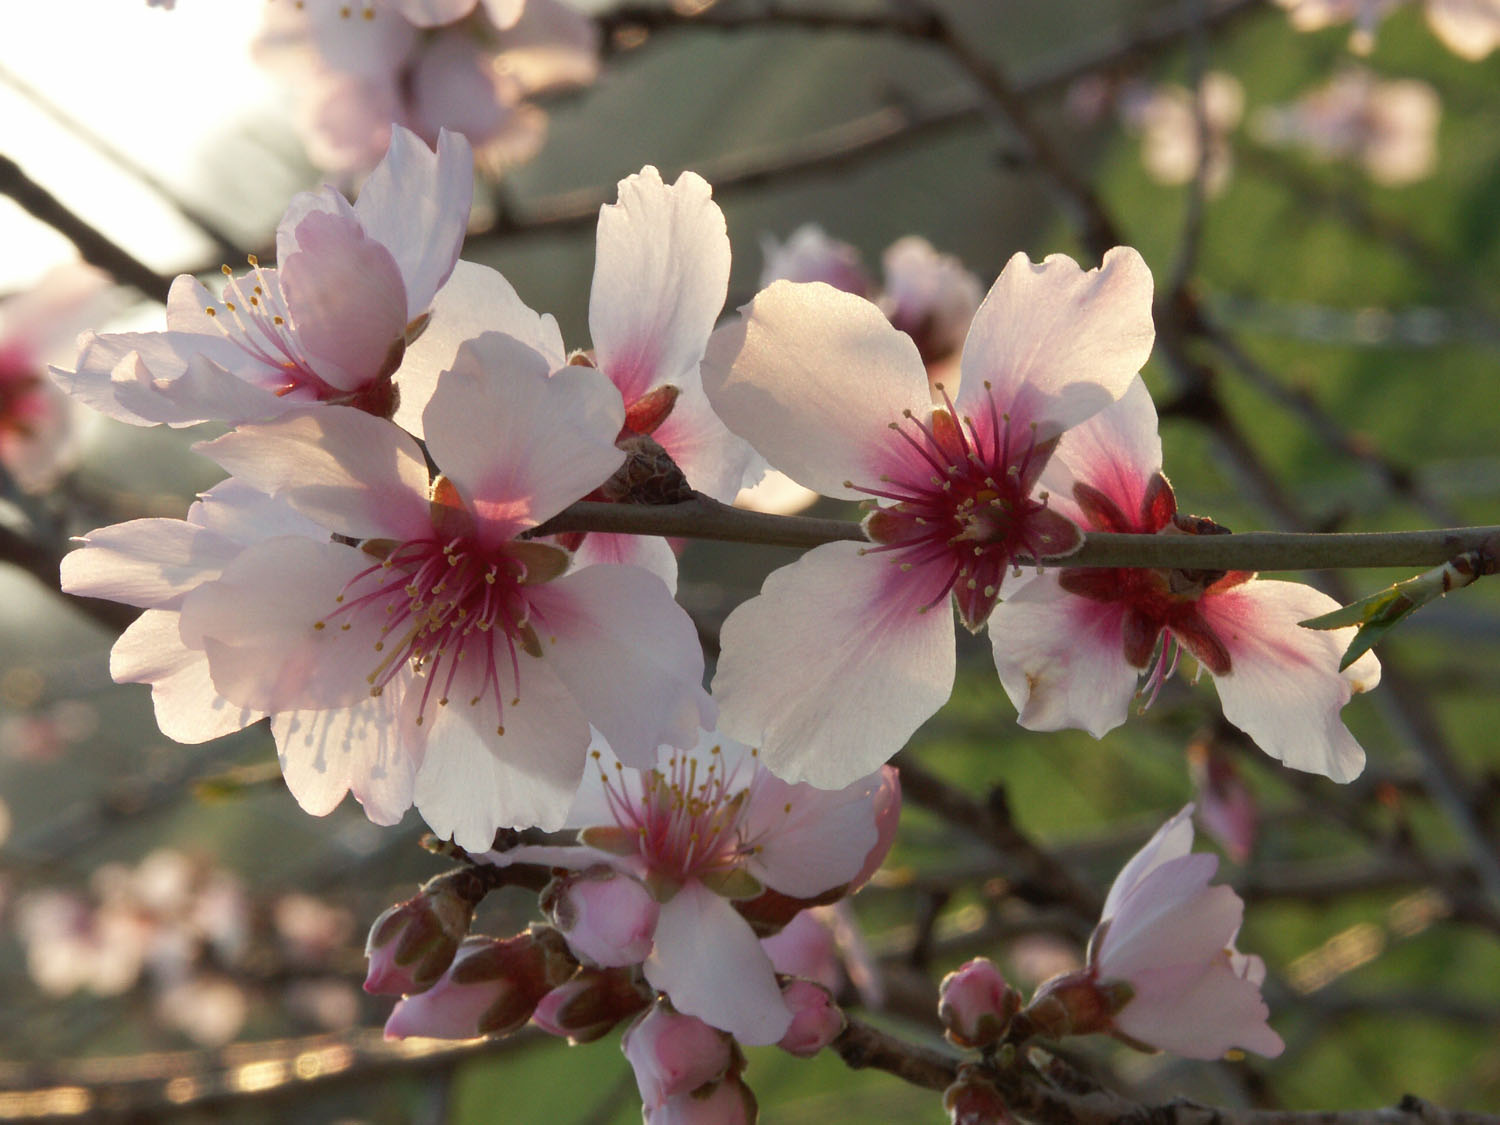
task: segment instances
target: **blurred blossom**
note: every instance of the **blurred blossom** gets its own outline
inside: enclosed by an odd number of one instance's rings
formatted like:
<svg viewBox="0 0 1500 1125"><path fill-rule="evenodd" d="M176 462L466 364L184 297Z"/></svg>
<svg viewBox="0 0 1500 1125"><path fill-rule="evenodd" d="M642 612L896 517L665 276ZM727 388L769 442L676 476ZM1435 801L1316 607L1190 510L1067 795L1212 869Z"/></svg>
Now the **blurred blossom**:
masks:
<svg viewBox="0 0 1500 1125"><path fill-rule="evenodd" d="M1018 984L1033 986L1052 977L1078 969L1082 965L1075 944L1054 934L1035 933L1021 935L1012 940L1006 951L1008 961Z"/></svg>
<svg viewBox="0 0 1500 1125"><path fill-rule="evenodd" d="M1256 840L1259 815L1255 799L1232 758L1210 738L1194 740L1188 749L1189 772L1195 789L1198 821L1205 831L1223 846L1231 861L1242 865L1249 859Z"/></svg>
<svg viewBox="0 0 1500 1125"><path fill-rule="evenodd" d="M267 4L265 23L253 47L255 58L292 86L298 124L313 164L330 172L353 176L371 169L386 150L393 122L411 129L432 144L443 127L467 136L480 162L494 174L534 157L546 135L546 113L524 99L564 86L590 83L597 74L598 36L591 20L559 0L505 0L486 0L483 5L413 0L400 4L365 5L360 19L347 18L348 3L295 3L277 0Z"/></svg>
<svg viewBox="0 0 1500 1125"><path fill-rule="evenodd" d="M45 890L26 893L16 903L16 929L27 951L27 969L38 987L51 995L64 996L83 989L102 996L121 994L134 984L142 971L155 928L150 920L125 909L95 908L81 897L67 892Z"/></svg>
<svg viewBox="0 0 1500 1125"><path fill-rule="evenodd" d="M1384 81L1362 67L1350 67L1337 74L1330 82L1286 107L1268 107L1257 113L1253 123L1257 137L1268 144L1301 148L1317 159L1360 164L1376 182L1392 187L1419 181L1432 173L1436 162L1436 137L1442 106L1436 90L1426 82L1413 79Z"/></svg>
<svg viewBox="0 0 1500 1125"><path fill-rule="evenodd" d="M1216 196L1227 185L1232 169L1232 153L1229 137L1240 121L1244 110L1244 89L1234 76L1220 71L1205 72L1198 92L1170 83L1151 88L1140 88L1121 99L1121 115L1126 125L1142 137L1142 162L1148 175L1160 184L1173 185L1190 183L1198 176L1205 138L1208 152L1204 178L1207 194ZM1202 121L1198 118L1200 96Z"/></svg>
<svg viewBox="0 0 1500 1125"><path fill-rule="evenodd" d="M248 1000L243 990L227 978L214 975L198 975L170 984L157 996L156 1009L163 1022L180 1031L198 1044L205 1046L221 1046L234 1038L243 1025L247 1014Z"/></svg>
<svg viewBox="0 0 1500 1125"><path fill-rule="evenodd" d="M278 897L273 907L272 918L278 939L289 958L302 964L315 965L325 963L336 954L348 948L356 930L355 919L351 912L341 907L333 906L314 896L301 893L290 893Z"/></svg>
<svg viewBox="0 0 1500 1125"><path fill-rule="evenodd" d="M345 981L329 980L297 981L287 987L282 997L285 1008L307 1023L326 1030L344 1030L353 1026L359 1019L360 997L358 988Z"/></svg>
<svg viewBox="0 0 1500 1125"><path fill-rule="evenodd" d="M46 377L48 363L70 360L77 333L103 317L109 308L110 280L104 273L79 263L55 267L30 289L0 302L0 465L24 492L44 492L74 463L78 450L78 408Z"/></svg>
<svg viewBox="0 0 1500 1125"><path fill-rule="evenodd" d="M917 347L933 384L948 378L956 384L958 355L984 293L980 280L953 255L938 252L924 237L905 236L889 246L882 256L883 284L878 290L865 270L858 250L852 245L832 239L815 224L807 224L796 229L784 245L767 236L761 239L765 261L760 281L763 288L778 280L827 283L840 290L870 299L880 307L894 327L910 336Z"/></svg>
<svg viewBox="0 0 1500 1125"><path fill-rule="evenodd" d="M56 759L70 746L83 741L93 734L98 725L98 712L93 704L80 700L61 700L38 712L7 715L0 719L0 754L20 760L44 761Z"/></svg>
<svg viewBox="0 0 1500 1125"><path fill-rule="evenodd" d="M1449 49L1463 58L1474 61L1484 58L1500 43L1500 0L1425 0L1424 9L1429 27ZM1368 54L1373 50L1378 29L1385 17L1412 0L1276 0L1287 11L1292 24L1298 31L1313 31L1351 21L1350 49L1360 54Z"/></svg>

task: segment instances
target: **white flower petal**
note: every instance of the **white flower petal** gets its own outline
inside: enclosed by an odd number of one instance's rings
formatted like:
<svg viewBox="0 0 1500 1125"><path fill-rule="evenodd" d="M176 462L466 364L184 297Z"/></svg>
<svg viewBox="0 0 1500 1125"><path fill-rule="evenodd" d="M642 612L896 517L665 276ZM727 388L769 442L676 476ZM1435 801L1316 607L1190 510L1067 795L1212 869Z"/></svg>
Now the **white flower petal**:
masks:
<svg viewBox="0 0 1500 1125"><path fill-rule="evenodd" d="M110 675L118 682L150 683L157 723L162 733L180 743L197 744L235 732L263 717L263 713L232 705L213 688L206 656L202 651L188 649L181 641L178 612L168 610L147 610L122 633L110 653Z"/></svg>
<svg viewBox="0 0 1500 1125"><path fill-rule="evenodd" d="M351 791L371 821L382 826L398 823L412 803L413 780L419 762L409 749L401 747L396 723L401 681L399 676L379 697L365 697L352 706L320 711L282 711L273 717L271 724L286 785L303 810L319 817L332 811Z"/></svg>
<svg viewBox="0 0 1500 1125"><path fill-rule="evenodd" d="M889 430L908 410L924 418L931 406L925 369L913 340L892 327L878 308L869 302L821 283L800 284L780 281L767 288L742 310L741 319L720 329L711 339L702 366L703 385L713 406L728 427L794 480L823 494L848 499L863 499L863 494L843 486L845 481L874 486L899 438Z"/></svg>
<svg viewBox="0 0 1500 1125"><path fill-rule="evenodd" d="M769 576L760 595L739 606L725 622L714 693L722 708L721 728L735 739L760 748L763 763L781 778L827 787L843 786L871 772L894 754L921 723L938 710L951 693L955 669L953 616L946 596L927 613L919 609L931 596L880 555L861 556L857 544L842 542L820 546Z"/></svg>
<svg viewBox="0 0 1500 1125"><path fill-rule="evenodd" d="M1121 902L1145 876L1166 862L1190 854L1194 837L1192 817L1194 806L1190 803L1164 824L1121 870L1113 882L1101 915L1102 920L1113 919Z"/></svg>

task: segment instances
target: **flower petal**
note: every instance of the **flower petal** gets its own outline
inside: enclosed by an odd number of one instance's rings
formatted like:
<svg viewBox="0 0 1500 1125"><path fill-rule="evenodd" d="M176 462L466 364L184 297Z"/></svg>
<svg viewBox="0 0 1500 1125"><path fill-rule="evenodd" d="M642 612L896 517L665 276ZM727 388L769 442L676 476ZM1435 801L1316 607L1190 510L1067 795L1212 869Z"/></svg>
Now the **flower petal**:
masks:
<svg viewBox="0 0 1500 1125"><path fill-rule="evenodd" d="M1340 719L1340 711L1356 691L1369 690L1379 679L1378 663L1370 653L1340 675L1338 662L1354 632L1353 628L1324 631L1302 628L1298 622L1339 608L1331 598L1301 583L1256 580L1201 599L1200 616L1223 643L1231 660L1229 673L1214 677L1225 717L1248 734L1263 751L1293 768L1322 774L1343 783L1357 777L1364 767L1365 753Z"/></svg>
<svg viewBox="0 0 1500 1125"><path fill-rule="evenodd" d="M1124 639L1125 605L1076 596L1062 589L1055 570L1034 577L998 605L988 620L989 637L1000 682L1018 711L1018 723L1030 730L1084 729L1099 739L1126 720L1139 673L1125 660Z"/></svg>
<svg viewBox="0 0 1500 1125"><path fill-rule="evenodd" d="M143 608L175 608L187 593L205 581L215 579L240 551L243 545L225 536L181 520L150 518L100 528L84 537L84 546L64 557L61 564L61 588L67 593L104 598Z"/></svg>
<svg viewBox="0 0 1500 1125"><path fill-rule="evenodd" d="M466 232L473 190L472 151L464 135L441 130L435 153L411 131L394 125L387 154L362 187L354 211L367 233L391 252L403 280L408 315L413 318L426 309L452 271Z"/></svg>
<svg viewBox="0 0 1500 1125"><path fill-rule="evenodd" d="M1019 253L1009 261L977 312L965 343L961 362L962 378L957 405L962 415L990 382L995 403L1009 403L1012 425L1043 424L1043 439L1080 422L1122 396L1149 356L1154 338L1151 274L1140 254L1127 246L1109 250L1100 268L1086 272L1065 255L1051 255L1038 265Z"/></svg>
<svg viewBox="0 0 1500 1125"><path fill-rule="evenodd" d="M594 532L588 534L573 555L573 569L580 570L593 565L632 565L644 569L662 579L672 594L676 592L678 573L677 557L667 540L658 536L622 535Z"/></svg>
<svg viewBox="0 0 1500 1125"><path fill-rule="evenodd" d="M932 594L879 556L861 556L857 544L842 542L820 546L768 577L759 596L740 605L725 622L714 693L722 708L721 727L728 735L760 749L764 764L781 778L827 787L844 786L874 770L895 753L922 722L938 710L951 693L955 671L953 618L946 597L928 613L920 611Z"/></svg>
<svg viewBox="0 0 1500 1125"><path fill-rule="evenodd" d="M701 686L703 675L702 653L695 628L658 577L633 566L593 566L532 589L533 622L543 643L545 659L576 696L589 720L623 762L639 768L654 766L661 744L690 748L699 742L701 728L712 723L713 706Z"/></svg>
<svg viewBox="0 0 1500 1125"><path fill-rule="evenodd" d="M1162 457L1157 414L1145 383L1137 375L1118 401L1064 433L1040 481L1062 502L1072 497L1074 483L1083 482L1111 500L1128 521L1139 521L1148 484L1161 467ZM1074 515L1070 507L1063 514ZM1141 526L1140 531L1157 530Z"/></svg>
<svg viewBox="0 0 1500 1125"><path fill-rule="evenodd" d="M1115 1018L1114 1025L1121 1031L1141 1041L1186 1058L1218 1059L1234 1046L1270 1057L1281 1055L1285 1044L1266 1023L1270 1011L1261 997L1258 983L1234 971L1228 956L1221 956L1188 983L1163 979L1173 975L1170 969L1140 974L1136 995Z"/></svg>
<svg viewBox="0 0 1500 1125"><path fill-rule="evenodd" d="M1194 806L1190 803L1165 823L1119 872L1111 887L1101 914L1101 920L1109 920L1115 916L1122 901L1146 875L1164 863L1190 854L1194 836L1192 817Z"/></svg>
<svg viewBox="0 0 1500 1125"><path fill-rule="evenodd" d="M662 906L655 933L655 948L643 966L647 981L668 995L676 1009L730 1033L744 1045L760 1045L777 1042L790 1026L791 1014L784 1003L769 959L746 922L728 902L693 880Z"/></svg>
<svg viewBox="0 0 1500 1125"><path fill-rule="evenodd" d="M468 501L479 521L481 541L492 547L545 520L604 482L625 458L614 443L625 414L619 395L599 372L587 367L568 367L549 378L545 358L520 341L490 331L460 346L452 370L440 379L424 414L424 427L431 455Z"/></svg>
<svg viewBox="0 0 1500 1125"><path fill-rule="evenodd" d="M178 613L172 610L147 610L121 634L110 653L110 673L116 682L150 683L158 728L168 737L182 743L198 744L239 730L263 717L264 713L235 706L220 696L212 684L206 655L202 651L188 649L181 640Z"/></svg>
<svg viewBox="0 0 1500 1125"><path fill-rule="evenodd" d="M373 824L396 825L412 803L413 780L419 762L410 749L401 747L397 731L397 711L401 697L398 678L378 697L365 697L351 706L319 711L284 711L273 716L271 724L286 785L303 810L318 817L332 812L347 793L352 792Z"/></svg>
<svg viewBox="0 0 1500 1125"><path fill-rule="evenodd" d="M877 840L873 796L881 781L878 772L837 790L820 789L806 784L792 785L764 771L754 783L743 823L746 839L756 841L756 852L747 862L748 869L770 888L796 898L811 898L854 879Z"/></svg>
<svg viewBox="0 0 1500 1125"><path fill-rule="evenodd" d="M322 406L294 411L267 423L246 426L194 448L258 490L281 499L324 528L355 538L388 537L404 539L425 537L431 530L426 460L413 438L391 423L348 407Z"/></svg>
<svg viewBox="0 0 1500 1125"><path fill-rule="evenodd" d="M676 384L697 367L726 296L730 266L730 247L723 214L712 199L710 186L700 176L686 171L669 187L653 166L619 182L618 203L601 208L598 225L596 263L590 298L590 332L598 365L618 388L626 402L631 402L656 385Z"/></svg>
<svg viewBox="0 0 1500 1125"><path fill-rule="evenodd" d="M711 404L732 431L747 439L771 464L804 485L826 495L859 500L865 495L843 485L846 480L873 485L885 470L896 437L889 430L909 410L923 418L932 408L924 366L911 338L893 328L874 304L821 283L775 282L741 311L743 316L712 336L702 366L703 383Z"/></svg>
<svg viewBox="0 0 1500 1125"><path fill-rule="evenodd" d="M549 373L566 365L566 353L560 331L552 315L539 315L526 306L509 282L493 268L460 260L446 284L438 292L431 305L431 319L419 337L408 346L395 378L402 394L393 421L418 437L423 437L422 414L442 372L453 367L460 344L489 331L501 332L523 342L542 356Z"/></svg>

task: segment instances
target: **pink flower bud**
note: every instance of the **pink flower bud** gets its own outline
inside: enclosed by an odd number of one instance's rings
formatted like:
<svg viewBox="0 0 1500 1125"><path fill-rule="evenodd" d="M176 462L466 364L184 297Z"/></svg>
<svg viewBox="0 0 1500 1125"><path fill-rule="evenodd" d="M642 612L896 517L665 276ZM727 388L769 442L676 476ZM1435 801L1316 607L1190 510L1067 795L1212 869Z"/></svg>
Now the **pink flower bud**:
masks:
<svg viewBox="0 0 1500 1125"><path fill-rule="evenodd" d="M625 1032L622 1048L634 1071L641 1098L648 1113L659 1108L670 1098L690 1093L725 1076L732 1060L729 1036L696 1018L679 1013L660 1001Z"/></svg>
<svg viewBox="0 0 1500 1125"><path fill-rule="evenodd" d="M644 1116L649 1125L754 1125L758 1118L758 1105L752 1092L734 1075L711 1086L691 1093L676 1095L655 1109L646 1108Z"/></svg>
<svg viewBox="0 0 1500 1125"><path fill-rule="evenodd" d="M1254 796L1239 773L1232 758L1208 739L1193 742L1188 751L1190 772L1197 794L1198 818L1205 831L1221 844L1233 862L1244 865L1254 846L1258 825L1258 812Z"/></svg>
<svg viewBox="0 0 1500 1125"><path fill-rule="evenodd" d="M385 910L373 923L367 940L366 955L370 965L363 989L372 994L402 995L421 992L433 984L448 967L466 934L472 917L473 904L446 886L440 885Z"/></svg>
<svg viewBox="0 0 1500 1125"><path fill-rule="evenodd" d="M532 1016L533 1022L550 1034L565 1038L575 1044L594 1041L606 1034L622 1020L640 1012L649 1004L653 993L646 992L637 982L637 974L625 969L585 969L580 970L573 978L549 992L539 1003Z"/></svg>
<svg viewBox="0 0 1500 1125"><path fill-rule="evenodd" d="M762 947L770 958L776 973L799 977L819 983L833 993L841 987L843 977L833 932L812 910L802 910L778 932L761 940Z"/></svg>
<svg viewBox="0 0 1500 1125"><path fill-rule="evenodd" d="M1115 1013L1130 999L1130 986L1121 982L1102 987L1092 969L1085 969L1055 977L1043 984L1034 995L1031 1001L1016 1017L1014 1030L1026 1035L1040 1035L1051 1038L1088 1034L1109 1030Z"/></svg>
<svg viewBox="0 0 1500 1125"><path fill-rule="evenodd" d="M651 953L660 905L641 881L600 865L581 872L570 873L552 881L541 896L542 907L558 930L562 932L574 954L584 963L602 967L619 967L641 963Z"/></svg>
<svg viewBox="0 0 1500 1125"><path fill-rule="evenodd" d="M846 1020L827 989L812 981L794 978L782 987L782 997L793 1014L792 1024L777 1045L789 1053L799 1057L811 1057L833 1041L845 1028Z"/></svg>
<svg viewBox="0 0 1500 1125"><path fill-rule="evenodd" d="M899 824L902 800L899 772L894 766L882 766L880 787L872 796L877 834L877 841L868 854L860 870L849 883L848 893L852 893L864 885L873 875L884 861L894 842Z"/></svg>
<svg viewBox="0 0 1500 1125"><path fill-rule="evenodd" d="M557 932L541 927L504 940L475 935L465 939L447 972L426 991L404 998L395 1007L385 1025L386 1038L424 1037L457 1039L509 1034L524 1024L547 992L570 977L577 967Z"/></svg>
<svg viewBox="0 0 1500 1125"><path fill-rule="evenodd" d="M1012 1121L1009 1111L998 1089L974 1066L960 1067L958 1078L944 1093L944 1105L952 1125L1001 1125Z"/></svg>
<svg viewBox="0 0 1500 1125"><path fill-rule="evenodd" d="M950 1040L961 1047L978 1048L992 1046L1000 1040L1020 1006L1020 997L1016 990L1008 986L998 968L986 958L975 958L944 977L940 986L939 1017Z"/></svg>

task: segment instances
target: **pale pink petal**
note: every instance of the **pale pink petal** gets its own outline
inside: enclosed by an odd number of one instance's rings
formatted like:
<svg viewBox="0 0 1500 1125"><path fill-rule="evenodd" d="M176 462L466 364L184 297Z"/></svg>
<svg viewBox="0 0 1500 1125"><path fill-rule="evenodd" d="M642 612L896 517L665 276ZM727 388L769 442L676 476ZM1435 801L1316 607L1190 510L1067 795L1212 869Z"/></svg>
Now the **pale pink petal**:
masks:
<svg viewBox="0 0 1500 1125"><path fill-rule="evenodd" d="M643 967L648 982L668 995L677 1010L729 1032L744 1045L759 1045L777 1042L789 1027L792 1017L783 1000L769 959L747 923L727 901L692 880L662 906L655 934L655 948Z"/></svg>
<svg viewBox="0 0 1500 1125"><path fill-rule="evenodd" d="M1116 247L1107 253L1099 269L1085 272L1066 255L1051 255L1038 265L1018 253L1007 264L976 314L963 350L961 388L957 404L961 413L973 411L969 404L982 402L985 381L991 384L994 401L1010 412L1013 425L1040 423L1054 434L1084 420L1123 395L1149 356L1154 338L1151 273L1142 258L1130 247Z"/></svg>
<svg viewBox="0 0 1500 1125"><path fill-rule="evenodd" d="M677 383L697 367L726 296L730 264L730 248L723 214L712 200L710 186L695 173L685 172L669 187L654 167L649 166L618 183L618 203L601 208L597 236L596 263L590 299L590 332L598 364L629 403L654 386Z"/></svg>
<svg viewBox="0 0 1500 1125"><path fill-rule="evenodd" d="M460 346L452 370L440 379L423 417L431 455L460 491L478 518L480 540L488 547L513 538L519 531L537 525L604 482L625 459L614 443L625 416L620 396L597 370L568 366L549 379L546 359L521 342L498 333L487 333Z"/></svg>
<svg viewBox="0 0 1500 1125"><path fill-rule="evenodd" d="M205 581L215 578L241 550L242 544L220 534L180 520L150 518L100 528L84 537L84 546L66 555L61 563L61 588L68 593L108 599L143 608L175 608L187 593Z"/></svg>
<svg viewBox="0 0 1500 1125"><path fill-rule="evenodd" d="M502 38L503 49L494 62L496 69L528 94L592 82L598 76L600 37L595 21L574 5L556 0L527 0L523 12ZM515 0L486 0L486 3L509 4Z"/></svg>
<svg viewBox="0 0 1500 1125"><path fill-rule="evenodd" d="M1123 899L1094 955L1101 979L1134 979L1140 971L1175 965L1204 964L1229 944L1243 917L1243 903L1229 886L1207 886L1217 868L1217 857L1204 852L1168 861L1145 875Z"/></svg>
<svg viewBox="0 0 1500 1125"><path fill-rule="evenodd" d="M698 742L702 727L712 723L712 705L701 686L703 672L702 651L692 622L675 602L660 579L634 566L593 566L535 588L528 597L533 609L532 622L542 642L546 660L579 700L589 720L623 762L637 767L654 765L661 744L690 748Z"/></svg>
<svg viewBox="0 0 1500 1125"><path fill-rule="evenodd" d="M422 136L437 136L443 128L466 138L484 159L486 145L504 131L520 103L521 93L516 86L496 73L493 49L475 38L466 26L435 33L424 41L406 76L411 127Z"/></svg>
<svg viewBox="0 0 1500 1125"><path fill-rule="evenodd" d="M466 231L473 189L472 154L468 141L459 133L441 132L435 152L409 131L395 126L386 157L366 181L353 208L367 233L390 251L405 282L406 304L412 318L425 309L453 269Z"/></svg>
<svg viewBox="0 0 1500 1125"><path fill-rule="evenodd" d="M241 364L228 369L203 354L190 357L182 374L171 381L158 379L137 354L130 354L111 372L111 392L118 407L105 412L126 422L138 417L178 428L208 420L253 421L276 416L299 405L295 398L278 398L272 391L245 380L258 373Z"/></svg>
<svg viewBox="0 0 1500 1125"><path fill-rule="evenodd" d="M890 453L901 441L890 429L908 410L924 418L931 407L925 368L911 338L893 328L878 308L864 300L820 283L775 282L743 309L741 317L712 336L702 365L703 385L713 406L728 427L794 480L823 494L848 499L861 499L863 494L845 486L846 479L872 486L886 469Z"/></svg>
<svg viewBox="0 0 1500 1125"><path fill-rule="evenodd" d="M766 772L755 780L744 821L746 838L757 841L757 849L746 866L764 884L794 898L811 898L852 880L878 839L872 797L880 782L879 775L869 776L838 790L819 789L806 784L792 785Z"/></svg>
<svg viewBox="0 0 1500 1125"><path fill-rule="evenodd" d="M454 22L466 15L474 8L476 0L400 0L400 10L405 19L419 27L433 27ZM524 4L524 0L518 0L517 8Z"/></svg>
<svg viewBox="0 0 1500 1125"><path fill-rule="evenodd" d="M1284 1051L1284 1042L1266 1023L1270 1011L1260 996L1258 983L1235 973L1227 956L1220 956L1187 984L1172 979L1172 969L1143 972L1136 982L1137 994L1114 1019L1114 1025L1127 1035L1186 1058L1217 1059L1234 1046L1274 1058Z"/></svg>
<svg viewBox="0 0 1500 1125"><path fill-rule="evenodd" d="M182 603L182 635L185 645L207 652L215 689L237 705L270 712L348 707L371 695L370 676L383 660L376 645L385 639L373 614L336 615L340 595L352 579L375 561L355 547L284 536L245 548L216 581L207 582L189 594Z"/></svg>
<svg viewBox="0 0 1500 1125"><path fill-rule="evenodd" d="M1072 483L1082 481L1110 498L1127 518L1138 519L1147 484L1161 468L1162 458L1157 415L1150 394L1138 375L1118 401L1064 433L1040 482L1062 498L1072 497Z"/></svg>
<svg viewBox="0 0 1500 1125"><path fill-rule="evenodd" d="M1194 806L1190 803L1164 824L1121 870L1113 882L1101 914L1101 920L1109 920L1115 916L1124 897L1148 874L1164 863L1190 854L1194 835L1192 816Z"/></svg>
<svg viewBox="0 0 1500 1125"><path fill-rule="evenodd" d="M764 764L781 778L827 787L844 786L878 768L949 698L955 673L954 620L945 597L929 612L920 611L933 595L878 555L862 556L856 543L833 543L816 548L768 577L759 596L741 605L726 619L714 692L722 708L721 727L728 735L760 749Z"/></svg>
<svg viewBox="0 0 1500 1125"><path fill-rule="evenodd" d="M989 636L1000 683L1017 709L1020 725L1032 730L1084 729L1099 739L1126 720L1139 673L1124 657L1124 605L1089 600L1062 590L1055 572L1047 572L1022 585L995 608L988 621Z"/></svg>
<svg viewBox="0 0 1500 1125"><path fill-rule="evenodd" d="M298 535L321 539L327 536L326 530L300 514L289 505L254 489L242 480L230 478L204 493L190 507L186 518L188 522L244 545L283 535Z"/></svg>
<svg viewBox="0 0 1500 1125"><path fill-rule="evenodd" d="M460 260L446 284L438 292L431 305L431 320L418 338L408 347L395 378L402 394L393 421L419 437L424 436L420 418L442 371L453 368L459 348L464 342L491 331L503 333L529 346L543 358L548 374L566 365L566 350L556 321L550 314L539 315L525 305L508 281L493 268Z"/></svg>
<svg viewBox="0 0 1500 1125"><path fill-rule="evenodd" d="M1232 663L1228 674L1214 677L1225 717L1249 735L1264 752L1294 768L1319 773L1339 782L1351 781L1362 771L1366 755L1340 719L1340 710L1356 691L1368 690L1379 680L1378 663L1369 654L1341 675L1338 670L1339 659L1355 633L1352 628L1324 631L1302 628L1297 622L1336 610L1336 601L1301 583L1256 580L1204 598L1200 603L1200 614L1225 645Z"/></svg>
<svg viewBox="0 0 1500 1125"><path fill-rule="evenodd" d="M301 192L294 195L277 227L276 244L278 263L283 263L301 249L298 236L301 225L305 219L316 214L363 226L352 204L333 187L325 185L313 191ZM169 314L169 326L176 328Z"/></svg>
<svg viewBox="0 0 1500 1125"><path fill-rule="evenodd" d="M585 767L590 731L572 694L547 663L522 654L518 689L508 662L498 669L506 695L503 715L496 712L494 694L456 683L446 707L429 703L424 712L425 750L414 793L414 803L435 833L477 853L490 849L498 828L538 826L548 831L560 828ZM408 711L402 720L409 731L423 690L419 679L407 688ZM460 673L459 680L474 679L475 668Z"/></svg>
<svg viewBox="0 0 1500 1125"><path fill-rule="evenodd" d="M783 244L767 234L761 236L761 245L764 262L759 283L763 289L778 279L799 282L822 281L840 290L865 297L869 296L874 286L865 269L859 250L850 244L831 238L817 224L810 223L797 227Z"/></svg>
<svg viewBox="0 0 1500 1125"><path fill-rule="evenodd" d="M278 278L297 342L320 378L336 389L348 391L359 389L394 370L408 316L406 298L397 264L385 247L367 235L354 220L318 212L305 217L296 229L299 251L279 261Z"/></svg>
<svg viewBox="0 0 1500 1125"><path fill-rule="evenodd" d="M92 324L104 319L112 302L107 298L113 282L105 272L79 262L66 262L50 269L32 286L0 301L0 348L18 348L43 360L54 358L53 352L72 352L77 336Z"/></svg>
<svg viewBox="0 0 1500 1125"><path fill-rule="evenodd" d="M527 4L527 0L483 0L483 5L490 19L498 29L505 30L511 27L520 19ZM461 0L441 0L450 4L463 1ZM471 8L473 0L468 0Z"/></svg>
<svg viewBox="0 0 1500 1125"><path fill-rule="evenodd" d="M384 826L398 823L412 803L413 781L419 761L398 739L397 714L401 699L400 676L379 697L366 696L351 706L321 711L285 710L273 716L271 724L286 785L303 810L318 817L330 813L351 791L371 821Z"/></svg>
<svg viewBox="0 0 1500 1125"><path fill-rule="evenodd" d="M1500 3L1495 0L1427 0L1425 7L1428 22L1434 32L1447 47L1463 58L1474 61L1484 58L1500 43Z"/></svg>
<svg viewBox="0 0 1500 1125"><path fill-rule="evenodd" d="M416 442L394 424L348 407L322 406L295 411L271 422L246 426L212 441L198 444L195 449L260 491L279 498L327 529L356 538L386 537L402 539L419 538L431 533L427 464Z"/></svg>
<svg viewBox="0 0 1500 1125"><path fill-rule="evenodd" d="M167 610L147 610L123 632L110 652L110 673L116 682L150 683L157 723L162 733L180 743L197 744L235 732L263 717L264 713L235 706L219 695L212 685L205 653L187 648L181 641L178 612Z"/></svg>
<svg viewBox="0 0 1500 1125"><path fill-rule="evenodd" d="M680 392L669 415L651 435L671 456L693 488L725 503L731 502L743 487L763 470L764 463L746 441L729 430L714 411L703 390L697 365L674 382Z"/></svg>
<svg viewBox="0 0 1500 1125"><path fill-rule="evenodd" d="M677 555L666 540L657 536L620 535L594 532L588 534L573 556L573 569L579 570L592 565L632 565L644 569L662 579L671 593L676 593L678 572Z"/></svg>

